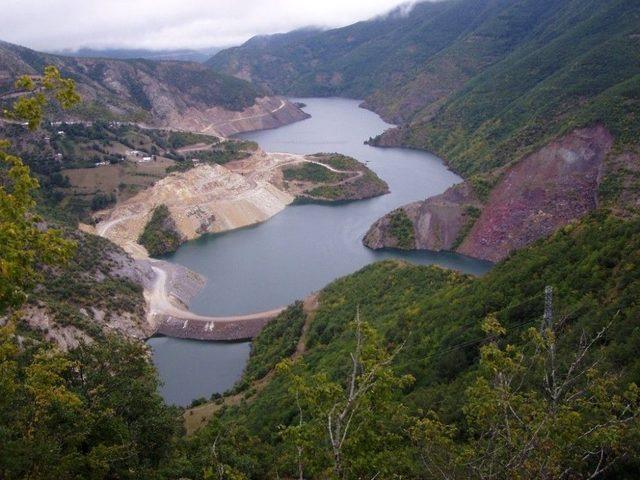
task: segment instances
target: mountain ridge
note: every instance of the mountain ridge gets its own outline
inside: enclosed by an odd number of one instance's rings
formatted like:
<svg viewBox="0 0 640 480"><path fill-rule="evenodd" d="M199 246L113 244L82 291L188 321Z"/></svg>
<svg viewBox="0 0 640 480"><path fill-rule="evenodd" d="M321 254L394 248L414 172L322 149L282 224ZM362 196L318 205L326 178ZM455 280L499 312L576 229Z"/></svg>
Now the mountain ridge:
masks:
<svg viewBox="0 0 640 480"><path fill-rule="evenodd" d="M264 39L259 48L249 44L217 53L208 64L231 75L239 73L277 92L308 92L319 95L362 95L364 107L399 125L368 141L372 145L384 147L407 147L431 151L443 158L450 168L467 179L475 197L489 197L492 189L500 186L499 176L523 160L583 130L603 126L613 138L613 149L602 160L599 181L602 203L623 215L640 208L632 197L638 193L635 168L640 136L640 5L636 2L586 0L452 0L436 3L417 3L407 17L381 17L342 28L291 39L280 36L276 45ZM434 240L416 243L416 248L459 249L484 209L503 211L503 217L493 221L508 226L519 207L504 200L500 203L458 205L456 218L450 218L461 237L433 239L446 232L429 221L433 208L402 207L414 224L414 237ZM397 246L398 240L389 229L396 212L374 224L364 243L377 248ZM531 240L550 233L541 223L531 232L523 225L513 227L512 236ZM496 245L493 250L463 248L465 253L495 260L509 254ZM538 204L544 214L558 220L563 215L549 202ZM480 209L471 217L464 216L468 206ZM559 201L571 203L571 198L555 198ZM579 157L586 152L574 151Z"/></svg>
<svg viewBox="0 0 640 480"><path fill-rule="evenodd" d="M0 41L0 99L13 99L13 82L21 75L40 75L45 65L55 65L64 76L73 79L83 100L82 105L68 112L54 111L49 115L57 120L103 120L132 122L157 127L225 135L251 130L274 127L306 118L306 114L285 99L269 96L267 92L242 80L216 73L199 63L176 61L157 61L145 59L117 59L70 57L43 53Z"/></svg>

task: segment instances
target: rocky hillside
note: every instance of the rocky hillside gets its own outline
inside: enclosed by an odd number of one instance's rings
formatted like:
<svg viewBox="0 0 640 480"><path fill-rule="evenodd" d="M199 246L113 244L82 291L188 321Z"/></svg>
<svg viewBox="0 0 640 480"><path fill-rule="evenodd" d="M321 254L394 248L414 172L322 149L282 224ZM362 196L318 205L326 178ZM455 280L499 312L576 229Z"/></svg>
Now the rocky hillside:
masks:
<svg viewBox="0 0 640 480"><path fill-rule="evenodd" d="M13 98L13 82L21 74L38 75L46 65L54 65L59 68L63 76L74 79L83 100L81 106L62 116L61 112L51 112L54 119L69 118L131 121L155 126L225 135L262 128L271 128L305 118L306 114L285 100L267 96L264 90L257 88L245 81L214 72L209 68L198 63L134 59L126 60L61 56L42 53L0 41L0 95L6 100Z"/></svg>
<svg viewBox="0 0 640 480"><path fill-rule="evenodd" d="M241 227L263 221L282 210L285 206L293 201L293 197L265 181L253 181L220 165L203 165L186 171L172 174L107 212L96 228L97 232L133 253L137 253L140 248L137 243L157 206L166 205L170 213L179 235L184 239L193 239L207 232L219 232Z"/></svg>
<svg viewBox="0 0 640 480"><path fill-rule="evenodd" d="M612 175L604 161L612 151L613 137L602 125L574 131L553 142L510 167L497 171L482 184L478 178L453 186L442 194L401 208L410 225L403 232L394 227L393 220L399 212L392 212L376 222L364 238L365 245L375 249L388 247L409 249L454 250L467 255L493 261L501 260L514 250L521 248L569 223L606 202L606 192L602 181ZM628 194L628 202L618 202L619 206L625 205L628 212L640 208L640 197ZM612 156L618 161L626 161L627 168L637 168L640 163L638 157ZM414 241L407 242L406 237L411 237Z"/></svg>
<svg viewBox="0 0 640 480"><path fill-rule="evenodd" d="M101 340L115 332L126 338L144 339L153 334L155 328L147 319L147 309L143 294L143 287L153 279L153 273L149 265L134 260L119 247L103 238L68 228L66 236L76 242L76 249L69 263L58 267L43 269L43 280L30 297L28 303L20 312L22 325L65 350L75 348L82 342Z"/></svg>

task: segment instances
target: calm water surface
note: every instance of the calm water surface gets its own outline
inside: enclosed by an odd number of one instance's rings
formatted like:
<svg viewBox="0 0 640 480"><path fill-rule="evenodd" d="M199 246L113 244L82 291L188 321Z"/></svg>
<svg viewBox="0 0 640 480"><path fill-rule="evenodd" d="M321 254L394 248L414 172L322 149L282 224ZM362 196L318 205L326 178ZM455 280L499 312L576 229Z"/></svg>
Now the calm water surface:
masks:
<svg viewBox="0 0 640 480"><path fill-rule="evenodd" d="M266 151L299 153L338 152L352 156L363 162L389 184L391 193L374 199L337 205L302 205L289 207L268 221L255 226L222 234L209 235L185 244L168 259L203 274L208 280L204 289L193 300L189 308L201 314L220 315L250 313L285 305L322 287L336 278L350 273L369 263L388 258L400 258L422 264L435 264L479 275L489 268L490 264L451 253L371 251L362 245L361 240L368 228L376 219L400 205L438 194L462 179L445 168L440 159L428 153L404 149L381 149L364 145L363 141L390 127L375 114L358 107L359 101L331 98L327 99L298 99L308 105L303 109L312 115L310 119L273 130L242 134L241 138L257 141ZM195 398L227 390L239 378L249 353L249 343L221 344L162 338L149 340L154 352L154 361L165 384L161 392L168 402L185 405Z"/></svg>

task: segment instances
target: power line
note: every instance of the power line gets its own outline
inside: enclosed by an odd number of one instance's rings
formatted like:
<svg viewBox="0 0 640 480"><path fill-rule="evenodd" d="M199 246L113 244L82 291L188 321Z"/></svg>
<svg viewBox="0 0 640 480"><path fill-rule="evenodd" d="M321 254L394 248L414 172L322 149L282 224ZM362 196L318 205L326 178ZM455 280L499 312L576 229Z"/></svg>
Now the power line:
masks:
<svg viewBox="0 0 640 480"><path fill-rule="evenodd" d="M497 335L493 335L487 336L480 337L457 344L445 350L439 352L435 352L422 358L429 358L442 356L453 351L465 348L481 342L486 341L492 340L499 337ZM517 329L530 324L537 322L539 320L530 320L513 326L509 326L510 330Z"/></svg>
<svg viewBox="0 0 640 480"><path fill-rule="evenodd" d="M493 313L501 313L513 309L520 307L524 305L537 299L543 295L541 294L536 294L536 295L525 300L517 304L507 306ZM467 323L459 325L454 325L459 329L461 329L472 326L476 326L483 320L477 319Z"/></svg>
<svg viewBox="0 0 640 480"><path fill-rule="evenodd" d="M477 337L477 338L465 341L454 345L449 348L425 356L424 359L443 356L453 351L461 349L486 341L494 340L500 336L498 335L491 335L489 336ZM507 327L509 331L518 329L525 326L538 322L540 318L537 318ZM572 315L582 308L582 305L578 305L564 316L568 317ZM546 315L552 310L546 308L542 319L546 320ZM544 300L549 301L551 295L546 295ZM547 289L545 289L545 294L547 293ZM546 301L545 307L548 305ZM521 305L527 302L522 302Z"/></svg>
<svg viewBox="0 0 640 480"><path fill-rule="evenodd" d="M497 338L497 336L485 336L466 341L459 343L439 352L435 352L422 358L431 358L436 356L440 356L455 350L465 348L474 344L479 343L485 340L489 340ZM502 311L513 309L524 305L537 299L543 295L541 294L536 294L536 295L525 300L515 305L508 306L501 310ZM472 326L477 326L482 320L477 319L475 320L461 325L457 325L458 330L460 330ZM511 326L509 326L509 329L516 329L529 324L537 322L539 320L535 319Z"/></svg>

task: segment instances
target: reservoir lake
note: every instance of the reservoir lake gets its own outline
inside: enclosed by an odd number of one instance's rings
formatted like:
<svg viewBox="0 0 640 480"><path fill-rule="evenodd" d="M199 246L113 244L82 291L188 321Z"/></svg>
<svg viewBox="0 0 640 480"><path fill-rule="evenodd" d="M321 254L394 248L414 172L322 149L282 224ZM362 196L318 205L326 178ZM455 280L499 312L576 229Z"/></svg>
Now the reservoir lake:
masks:
<svg viewBox="0 0 640 480"><path fill-rule="evenodd" d="M364 141L391 127L373 112L359 108L359 101L339 98L306 98L291 100L303 103L311 118L276 129L241 134L238 138L256 141L264 151L306 154L322 152L337 152L351 156L363 162L389 185L391 193L373 199L332 205L320 204L293 205L269 220L254 226L220 234L208 235L182 245L176 253L164 259L185 266L205 276L208 282L188 306L192 311L207 315L227 315L251 313L286 305L324 287L334 279L353 272L372 262L390 258L398 258L420 264L434 264L478 275L487 271L492 264L448 252L427 252L373 251L363 246L361 241L369 227L375 220L401 205L439 194L462 179L447 169L442 160L426 152L397 148L378 148L365 145ZM226 391L240 378L250 352L250 342L224 343L154 337L148 341L162 382L161 393L168 403L186 406L196 398Z"/></svg>

